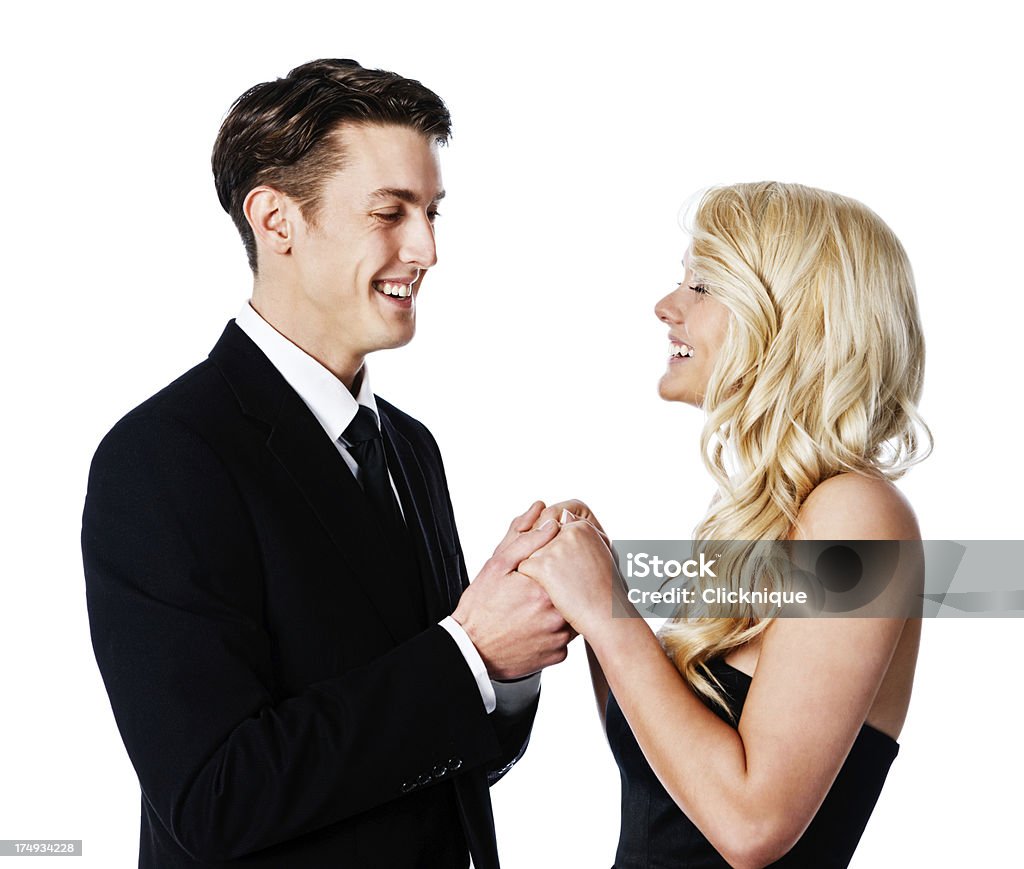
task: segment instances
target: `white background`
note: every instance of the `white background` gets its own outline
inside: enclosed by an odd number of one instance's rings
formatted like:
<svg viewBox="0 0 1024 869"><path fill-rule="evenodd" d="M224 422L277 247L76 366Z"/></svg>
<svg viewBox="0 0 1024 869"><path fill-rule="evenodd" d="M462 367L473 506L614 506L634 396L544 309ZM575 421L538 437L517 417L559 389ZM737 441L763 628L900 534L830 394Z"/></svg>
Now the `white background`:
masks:
<svg viewBox="0 0 1024 869"><path fill-rule="evenodd" d="M442 446L471 573L480 565L512 516L537 498L583 497L619 538L686 537L712 494L697 453L700 412L658 401L654 388L665 357L666 331L652 316L653 303L680 279L683 243L676 212L691 192L709 184L770 178L822 186L862 199L884 217L905 243L916 271L930 353L923 411L937 438L934 456L904 480L928 538L1021 538L1020 392L1021 298L1020 46L1000 3L528 3L493 5L248 3L167 4L164 11L124 4L44 4L5 14L3 65L3 427L0 838L84 838L84 867L132 867L137 854L138 788L113 720L89 644L78 537L89 458L102 435L122 414L202 358L248 295L249 275L233 225L218 207L208 157L221 116L242 90L318 56L347 56L420 79L445 97L454 116L455 138L443 161L448 196L439 225L440 263L424 285L415 343L371 359L375 390L430 425ZM1019 858L1022 620L928 621L916 691L894 766L854 866L999 866ZM618 829L618 779L589 697L582 646L575 645L566 664L548 673L530 752L493 793L502 858L506 867L610 866Z"/></svg>

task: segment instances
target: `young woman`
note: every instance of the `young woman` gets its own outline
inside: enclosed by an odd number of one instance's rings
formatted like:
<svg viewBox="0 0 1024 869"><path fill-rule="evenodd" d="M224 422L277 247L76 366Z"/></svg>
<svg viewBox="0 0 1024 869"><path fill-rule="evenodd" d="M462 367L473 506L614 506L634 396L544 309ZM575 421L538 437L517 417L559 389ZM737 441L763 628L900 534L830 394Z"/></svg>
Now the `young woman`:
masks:
<svg viewBox="0 0 1024 869"><path fill-rule="evenodd" d="M894 605L878 618L763 618L752 609L734 608L731 618L674 618L655 637L642 619L610 617L617 583L613 556L586 505L568 505L581 521L566 521L556 539L519 567L542 585L565 618L587 641L598 701L622 779L622 824L615 869L673 866L847 866L898 749L911 691L921 624ZM667 327L671 354L660 384L661 397L702 407L707 417L700 448L719 491L694 536L699 540L920 540L912 508L890 482L923 454L916 407L922 384L924 348L911 269L897 237L873 212L852 199L798 185L758 183L711 189L698 206L682 284L658 303L654 312ZM886 586L895 601L920 581L917 561L903 558ZM750 574L738 583L760 588L764 577Z"/></svg>

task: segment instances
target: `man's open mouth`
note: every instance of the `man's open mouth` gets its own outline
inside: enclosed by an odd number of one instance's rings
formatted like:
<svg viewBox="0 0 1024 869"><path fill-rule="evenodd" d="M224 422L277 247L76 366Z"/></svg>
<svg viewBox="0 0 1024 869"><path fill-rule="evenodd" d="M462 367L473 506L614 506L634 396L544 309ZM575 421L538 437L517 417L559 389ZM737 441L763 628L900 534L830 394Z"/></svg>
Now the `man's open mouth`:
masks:
<svg viewBox="0 0 1024 869"><path fill-rule="evenodd" d="M406 298L412 295L412 284L388 281L375 281L371 284L376 291L388 296L395 298Z"/></svg>

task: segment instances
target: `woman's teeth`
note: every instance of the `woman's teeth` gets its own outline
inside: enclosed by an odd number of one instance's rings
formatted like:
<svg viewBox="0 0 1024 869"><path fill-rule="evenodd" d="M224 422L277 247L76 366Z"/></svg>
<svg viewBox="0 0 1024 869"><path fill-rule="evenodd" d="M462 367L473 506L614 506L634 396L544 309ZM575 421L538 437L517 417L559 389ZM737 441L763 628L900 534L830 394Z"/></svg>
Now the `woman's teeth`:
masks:
<svg viewBox="0 0 1024 869"><path fill-rule="evenodd" d="M694 353L693 348L686 345L670 341L670 357L693 357Z"/></svg>
<svg viewBox="0 0 1024 869"><path fill-rule="evenodd" d="M375 281L372 285L374 289L383 294L398 298L405 298L412 295L412 288L410 284L400 283L395 283L387 281Z"/></svg>

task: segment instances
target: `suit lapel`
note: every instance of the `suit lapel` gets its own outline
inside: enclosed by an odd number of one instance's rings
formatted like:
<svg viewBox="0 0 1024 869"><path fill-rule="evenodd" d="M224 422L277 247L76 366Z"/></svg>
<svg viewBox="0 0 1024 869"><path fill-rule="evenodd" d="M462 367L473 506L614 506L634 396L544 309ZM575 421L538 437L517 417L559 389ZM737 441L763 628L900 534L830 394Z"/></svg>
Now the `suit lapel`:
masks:
<svg viewBox="0 0 1024 869"><path fill-rule="evenodd" d="M261 419L272 427L266 445L294 481L339 552L347 568L345 574L358 584L371 602L397 644L421 631L412 602L393 579L405 568L371 514L365 495L311 411L249 338L232 321L211 354L247 414Z"/></svg>
<svg viewBox="0 0 1024 869"><path fill-rule="evenodd" d="M396 484L407 526L414 541L425 593L429 621L433 624L453 612L457 596L453 601L443 558L444 549L434 517L434 502L417 456L410 442L394 425L383 408L378 404L389 469Z"/></svg>

